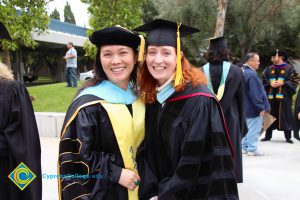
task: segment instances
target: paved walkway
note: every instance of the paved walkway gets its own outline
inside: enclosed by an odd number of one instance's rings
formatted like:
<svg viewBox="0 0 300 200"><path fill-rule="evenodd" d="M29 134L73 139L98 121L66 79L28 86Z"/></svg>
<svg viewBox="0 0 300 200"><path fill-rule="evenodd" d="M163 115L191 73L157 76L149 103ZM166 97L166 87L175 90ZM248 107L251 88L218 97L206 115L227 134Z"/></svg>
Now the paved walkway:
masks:
<svg viewBox="0 0 300 200"><path fill-rule="evenodd" d="M283 133L278 132L275 133L271 142L259 143L259 147L266 155L262 157L250 157L244 154L244 183L239 185L240 200L300 200L300 194L299 188L300 184L300 142L295 140L294 139L295 144L289 144L285 142ZM47 175L55 175L56 173L59 138L41 137L42 153L42 167L44 176L43 181L43 200L58 200L57 183L57 179L47 179Z"/></svg>

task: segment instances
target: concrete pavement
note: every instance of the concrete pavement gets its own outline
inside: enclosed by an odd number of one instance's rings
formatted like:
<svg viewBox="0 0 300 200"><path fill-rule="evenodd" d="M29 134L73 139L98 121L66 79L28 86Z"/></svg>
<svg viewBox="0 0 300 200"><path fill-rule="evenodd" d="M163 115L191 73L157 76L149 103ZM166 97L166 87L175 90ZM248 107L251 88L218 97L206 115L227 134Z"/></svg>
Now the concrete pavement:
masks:
<svg viewBox="0 0 300 200"><path fill-rule="evenodd" d="M266 156L258 157L252 157L245 155L243 156L244 168L244 183L238 185L240 197L241 200L300 200L300 191L298 190L300 185L300 142L294 139L295 144L289 144L285 142L284 136L283 132L274 132L272 141L268 142L260 142L259 145L260 150L264 152ZM51 137L41 137L42 155L43 185L43 200L58 200L57 183L57 178L51 179L46 175L55 175L57 166L58 148L59 139Z"/></svg>
<svg viewBox="0 0 300 200"><path fill-rule="evenodd" d="M272 140L268 142L259 142L259 149L265 153L265 155L260 157L251 157L243 154L244 178L244 183L239 185L240 200L300 200L300 194L299 188L300 184L300 142L293 138L294 144L286 144L283 132L274 132Z"/></svg>

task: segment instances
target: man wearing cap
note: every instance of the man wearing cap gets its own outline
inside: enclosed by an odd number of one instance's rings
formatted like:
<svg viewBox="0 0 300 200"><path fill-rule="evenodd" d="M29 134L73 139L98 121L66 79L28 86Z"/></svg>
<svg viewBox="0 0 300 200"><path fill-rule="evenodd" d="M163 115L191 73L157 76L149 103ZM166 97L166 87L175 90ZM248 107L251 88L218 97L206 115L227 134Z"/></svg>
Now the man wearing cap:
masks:
<svg viewBox="0 0 300 200"><path fill-rule="evenodd" d="M271 140L272 136L272 131L276 129L284 132L285 136L287 142L292 144L293 142L291 139L291 132L293 129L293 123L292 100L292 96L296 93L296 89L297 85L292 79L295 72L294 68L289 65L285 62L287 59L287 55L284 51L276 50L272 55L271 59L273 64L265 69L263 73L263 82L271 107L271 114L278 119L266 130L266 136L260 141L267 141Z"/></svg>
<svg viewBox="0 0 300 200"><path fill-rule="evenodd" d="M237 182L239 183L243 182L242 163L241 141L243 136L246 134L247 130L246 123L244 115L244 87L243 74L242 70L238 67L230 63L229 60L230 52L227 46L226 41L224 36L210 39L210 43L207 54L208 59L208 63L202 67L206 75L208 82L208 87L217 97L221 104L232 144L233 144L234 154L234 159Z"/></svg>
<svg viewBox="0 0 300 200"><path fill-rule="evenodd" d="M68 42L67 45L68 50L64 58L66 61L66 71L67 69L66 76L67 86L65 87L77 87L77 72L76 74L77 66L77 52L75 48L74 47L72 42Z"/></svg>
<svg viewBox="0 0 300 200"><path fill-rule="evenodd" d="M14 80L13 77L12 71L7 68L7 66L0 62L0 144L0 198L4 200L13 200L17 199L24 200L42 200L42 187L41 164L41 152L39 136L35 118L34 112L28 92L23 83ZM2 39L11 40L11 38L4 24L0 22L0 43ZM25 167L26 166L36 177L34 178Z"/></svg>

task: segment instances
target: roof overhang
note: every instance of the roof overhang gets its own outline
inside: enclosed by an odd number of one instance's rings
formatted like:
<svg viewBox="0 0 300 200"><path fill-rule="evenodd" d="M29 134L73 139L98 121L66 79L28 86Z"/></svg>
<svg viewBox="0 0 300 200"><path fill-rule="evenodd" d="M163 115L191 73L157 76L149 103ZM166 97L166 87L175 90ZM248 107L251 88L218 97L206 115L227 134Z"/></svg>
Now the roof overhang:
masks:
<svg viewBox="0 0 300 200"><path fill-rule="evenodd" d="M60 32L49 30L46 32L41 34L33 33L32 34L33 39L36 41L52 43L61 44L67 44L67 42L71 42L75 45L73 46L82 47L83 47L84 42L89 39L86 37Z"/></svg>

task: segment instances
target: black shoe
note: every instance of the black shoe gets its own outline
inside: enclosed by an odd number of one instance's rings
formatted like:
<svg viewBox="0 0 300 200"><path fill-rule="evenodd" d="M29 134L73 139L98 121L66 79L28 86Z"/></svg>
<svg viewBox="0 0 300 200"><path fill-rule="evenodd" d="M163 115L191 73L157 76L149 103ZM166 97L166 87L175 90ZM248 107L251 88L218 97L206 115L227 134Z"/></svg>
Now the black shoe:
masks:
<svg viewBox="0 0 300 200"><path fill-rule="evenodd" d="M67 87L72 87L70 86L64 86Z"/></svg>
<svg viewBox="0 0 300 200"><path fill-rule="evenodd" d="M264 138L259 141L265 142L263 141L270 141L272 139L268 138Z"/></svg>
<svg viewBox="0 0 300 200"><path fill-rule="evenodd" d="M294 143L291 139L287 139L286 142L292 144Z"/></svg>

